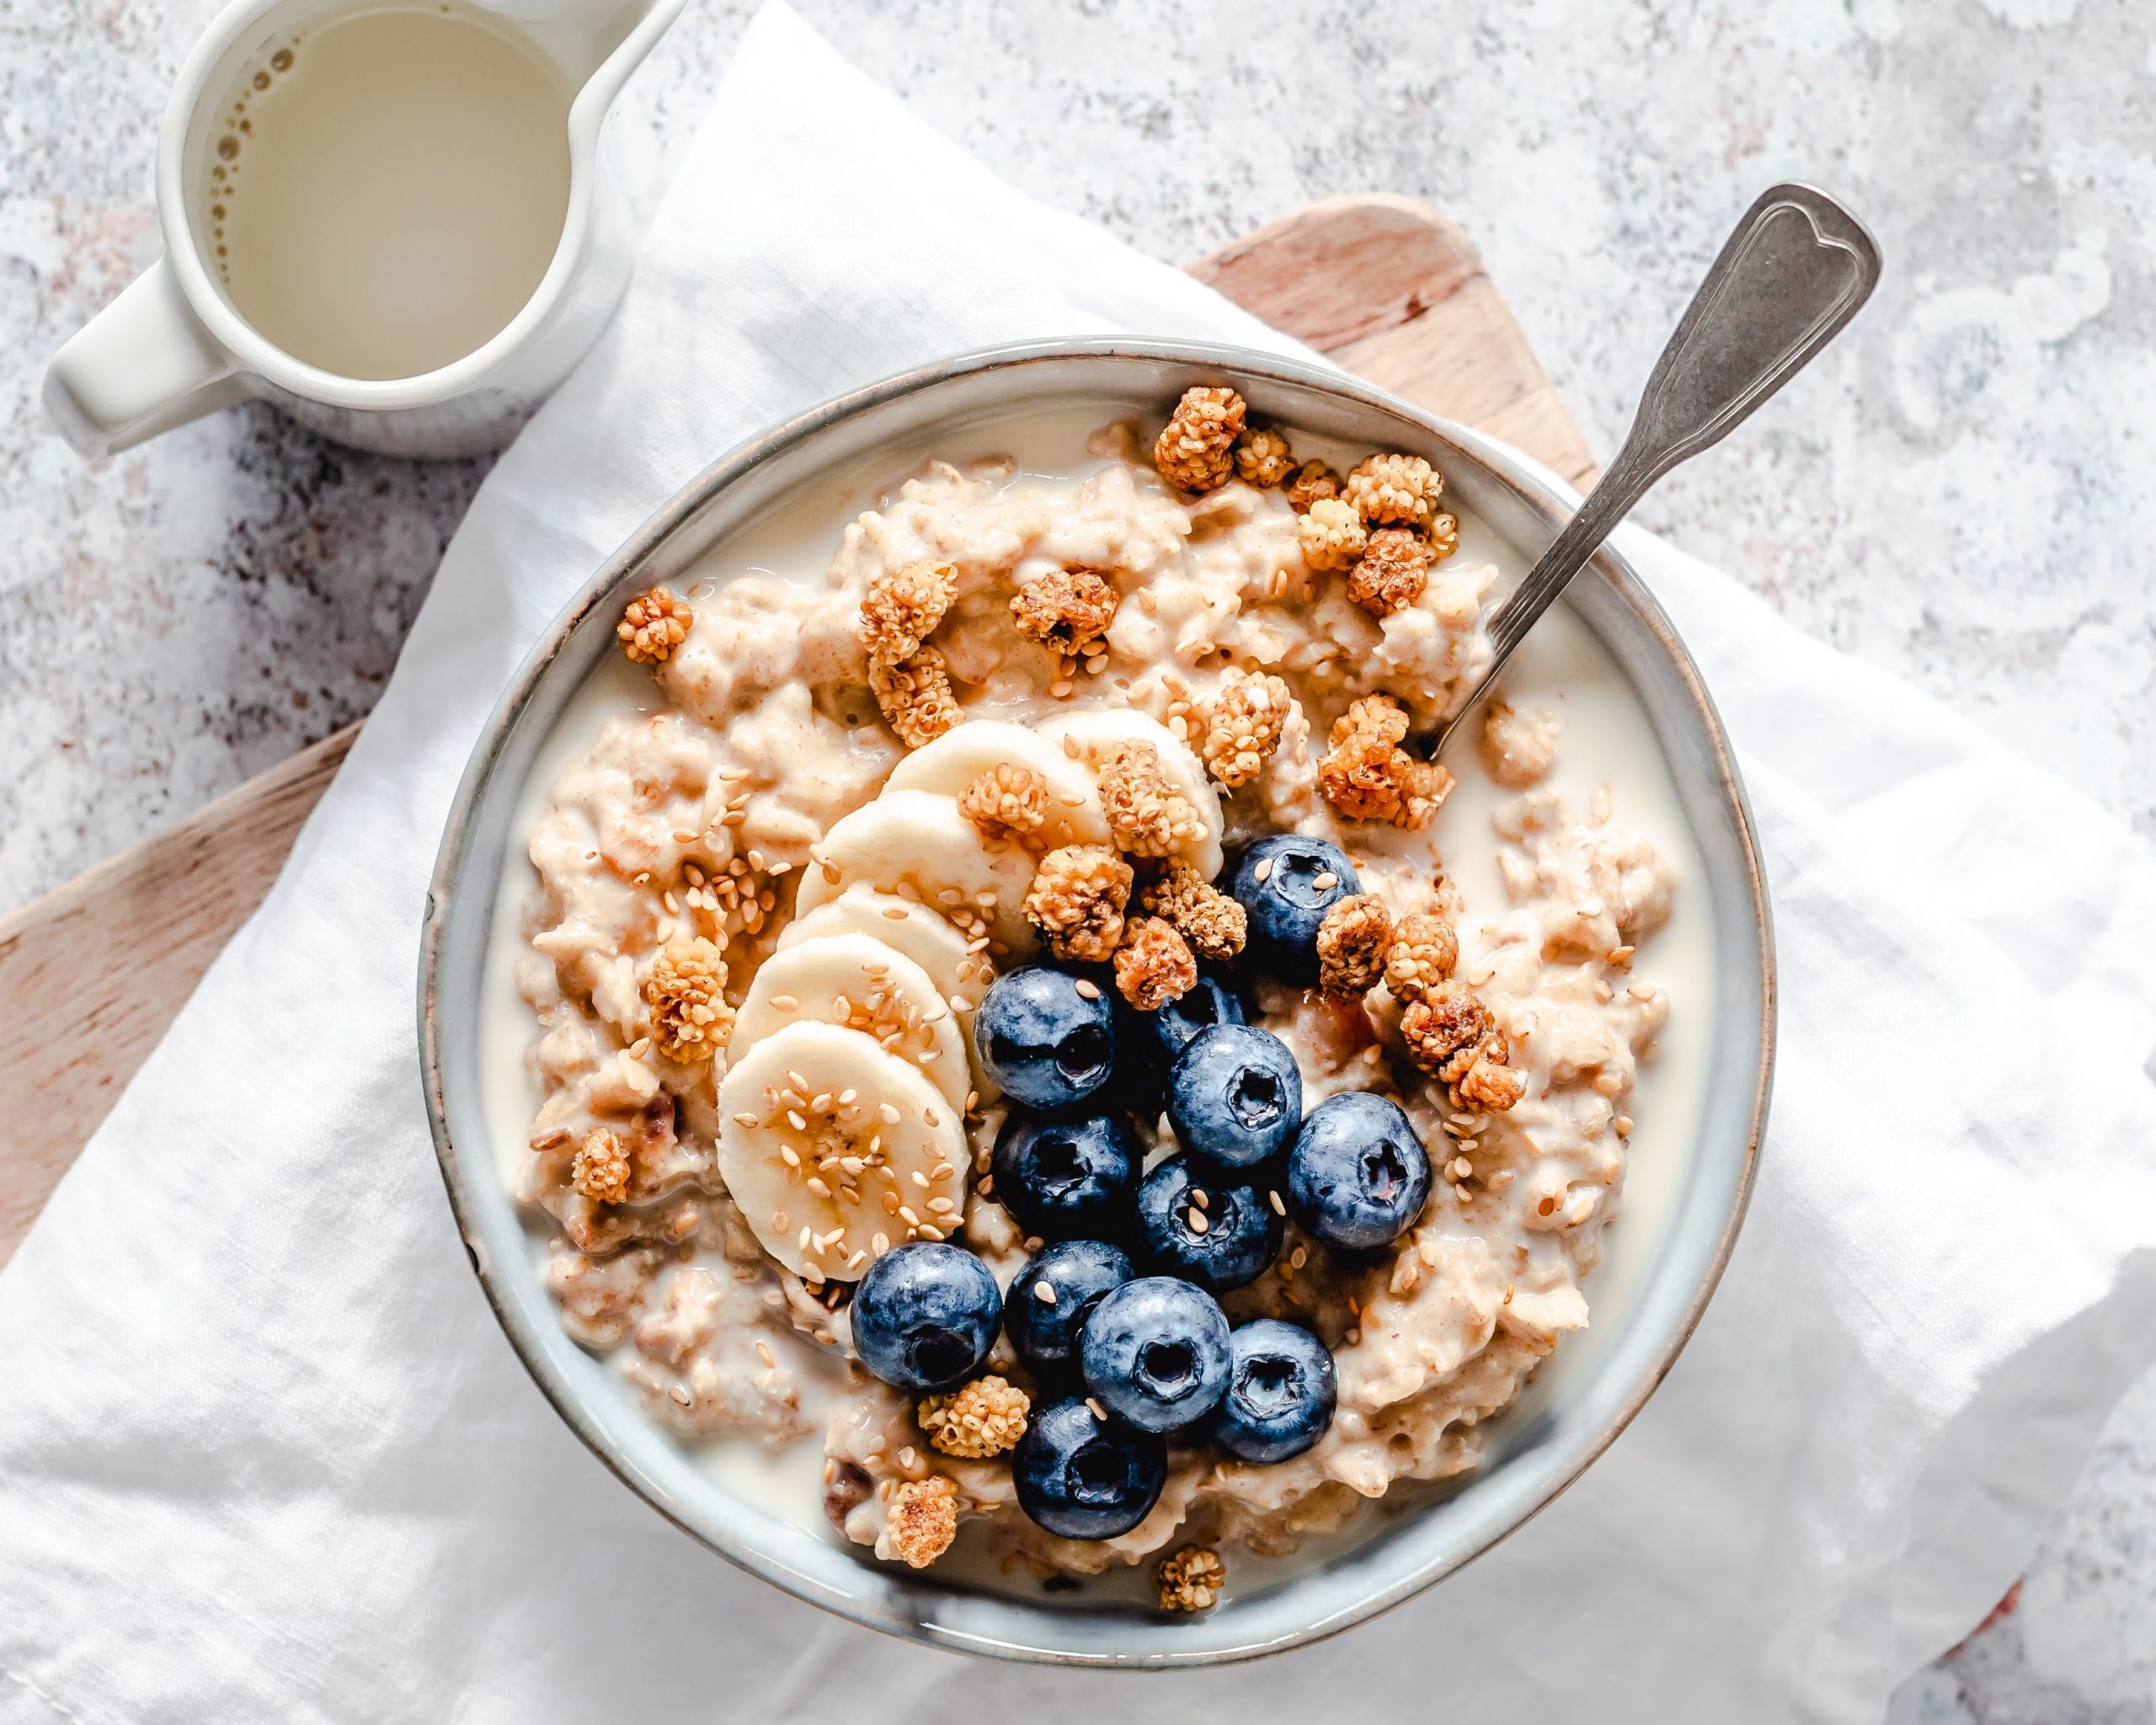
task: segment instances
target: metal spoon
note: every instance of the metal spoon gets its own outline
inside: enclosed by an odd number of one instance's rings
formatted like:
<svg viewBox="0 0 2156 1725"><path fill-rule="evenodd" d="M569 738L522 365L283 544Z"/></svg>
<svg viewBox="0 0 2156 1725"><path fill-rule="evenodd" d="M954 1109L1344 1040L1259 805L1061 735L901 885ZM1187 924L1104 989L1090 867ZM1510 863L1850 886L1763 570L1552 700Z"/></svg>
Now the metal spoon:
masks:
<svg viewBox="0 0 2156 1725"><path fill-rule="evenodd" d="M1813 358L1857 312L1876 284L1881 265L1876 242L1860 222L1829 195L1808 185L1785 183L1769 189L1749 208L1721 249L1653 369L1625 442L1597 484L1517 589L1494 611L1486 628L1494 654L1488 669L1428 745L1434 758L1460 716L1471 709L1526 634L1654 482L1679 462L1719 441Z"/></svg>

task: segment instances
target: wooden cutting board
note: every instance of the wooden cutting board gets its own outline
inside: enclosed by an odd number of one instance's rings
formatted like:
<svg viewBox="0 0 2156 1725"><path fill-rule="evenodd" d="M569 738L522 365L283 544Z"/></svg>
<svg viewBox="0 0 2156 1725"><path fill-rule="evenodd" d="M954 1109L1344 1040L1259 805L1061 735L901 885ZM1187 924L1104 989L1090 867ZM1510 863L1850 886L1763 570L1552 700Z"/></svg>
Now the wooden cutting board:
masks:
<svg viewBox="0 0 2156 1725"><path fill-rule="evenodd" d="M350 726L0 921L0 1263L5 1262L53 1188L227 939L265 896L303 822L344 758L359 727ZM1363 195L1313 205L1189 267L1193 274L1277 328L1295 335L1380 387L1525 450L1585 489L1596 470L1593 458L1465 234L1440 212L1406 199Z"/></svg>

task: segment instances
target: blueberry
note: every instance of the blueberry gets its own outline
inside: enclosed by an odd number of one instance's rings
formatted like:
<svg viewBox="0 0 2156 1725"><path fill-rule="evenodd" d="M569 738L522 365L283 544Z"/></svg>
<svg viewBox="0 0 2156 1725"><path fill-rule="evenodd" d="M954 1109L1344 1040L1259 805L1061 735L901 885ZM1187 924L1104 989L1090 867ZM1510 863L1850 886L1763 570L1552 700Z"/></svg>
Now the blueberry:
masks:
<svg viewBox="0 0 2156 1725"><path fill-rule="evenodd" d="M1166 1276L1148 1276L1126 1283L1106 1295L1086 1322L1081 1337L1081 1360L1086 1386L1109 1410L1144 1431L1161 1432L1198 1420L1217 1403L1228 1384L1230 1332L1224 1312L1211 1295L1193 1284Z"/></svg>
<svg viewBox="0 0 2156 1725"><path fill-rule="evenodd" d="M1139 1189L1137 1210L1137 1257L1148 1273L1179 1277L1218 1294L1255 1281L1273 1261L1281 1246L1284 1224L1266 1188L1225 1181L1184 1156L1161 1162L1145 1178ZM1202 1233L1192 1222L1194 1215L1204 1223ZM1206 1197L1203 1207L1196 1200L1199 1191Z"/></svg>
<svg viewBox="0 0 2156 1725"><path fill-rule="evenodd" d="M1308 986L1317 979L1315 936L1326 913L1335 902L1361 891L1358 878L1345 854L1326 840L1283 833L1261 839L1246 850L1233 874L1230 892L1248 912L1247 953L1257 964L1288 982Z"/></svg>
<svg viewBox="0 0 2156 1725"><path fill-rule="evenodd" d="M1135 1272L1126 1253L1115 1246L1095 1240L1070 1240L1049 1246L1030 1259L1012 1283L1006 1303L1006 1331L1020 1359L1039 1377L1069 1374L1076 1370L1079 1338L1086 1320L1107 1292L1135 1277ZM1053 1292L1053 1300L1042 1298L1043 1288Z"/></svg>
<svg viewBox="0 0 2156 1725"><path fill-rule="evenodd" d="M1027 1231L1051 1240L1122 1236L1128 1232L1145 1151L1127 1115L1106 1109L1069 1119L1046 1119L1013 1108L999 1134L992 1159L994 1194Z"/></svg>
<svg viewBox="0 0 2156 1725"><path fill-rule="evenodd" d="M1144 1519L1159 1498L1166 1475L1166 1446L1161 1438L1116 1419L1099 1418L1082 1398L1073 1397L1034 1410L1012 1454L1013 1485L1019 1505L1033 1521L1052 1534L1072 1539L1107 1540L1129 1531Z"/></svg>
<svg viewBox="0 0 2156 1725"><path fill-rule="evenodd" d="M1427 1154L1406 1115L1396 1103L1370 1092L1345 1092L1327 1098L1309 1114L1288 1156L1287 1201L1293 1217L1312 1234L1331 1245L1352 1250L1372 1249L1395 1239L1415 1221L1428 1194L1432 1176Z"/></svg>
<svg viewBox="0 0 2156 1725"><path fill-rule="evenodd" d="M1167 1113L1182 1148L1227 1169L1251 1169L1273 1156L1292 1141L1302 1121L1302 1081L1295 1060L1283 1041L1262 1028L1243 1025L1217 1025L1201 1032L1188 1043L1170 1072Z"/></svg>
<svg viewBox="0 0 2156 1725"><path fill-rule="evenodd" d="M1192 1039L1208 1028L1218 1024L1241 1025L1248 1016L1243 1001L1230 985L1209 972L1201 971L1196 984L1178 998L1152 1012L1129 1014L1134 1027L1134 1039L1163 1069L1172 1063Z"/></svg>
<svg viewBox="0 0 2156 1725"><path fill-rule="evenodd" d="M985 1360L1000 1327L1003 1304L994 1278L979 1258L949 1243L917 1242L897 1246L873 1263L857 1286L850 1310L855 1348L864 1365L877 1377L899 1390L919 1393L944 1388L968 1378Z"/></svg>
<svg viewBox="0 0 2156 1725"><path fill-rule="evenodd" d="M1230 1385L1210 1423L1210 1434L1218 1447L1243 1461L1263 1464L1283 1461L1310 1449L1327 1429L1337 1406L1337 1374L1331 1354L1315 1333L1299 1326L1278 1319L1261 1318L1237 1326L1231 1337Z"/></svg>
<svg viewBox="0 0 2156 1725"><path fill-rule="evenodd" d="M1113 1070L1115 1044L1111 992L1070 972L1046 965L1027 965L1005 973L991 985L976 1012L973 1031L976 1051L985 1072L1014 1100L1039 1110L1067 1110L1079 1106L1106 1083Z"/></svg>

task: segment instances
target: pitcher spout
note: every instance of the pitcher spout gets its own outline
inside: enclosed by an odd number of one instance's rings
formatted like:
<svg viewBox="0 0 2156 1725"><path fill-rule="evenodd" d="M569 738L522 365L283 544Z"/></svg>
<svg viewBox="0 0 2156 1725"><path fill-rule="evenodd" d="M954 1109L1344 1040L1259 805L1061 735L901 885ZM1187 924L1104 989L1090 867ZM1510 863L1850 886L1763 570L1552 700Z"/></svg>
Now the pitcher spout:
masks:
<svg viewBox="0 0 2156 1725"><path fill-rule="evenodd" d="M686 0L616 0L611 4L588 0L470 0L478 8L509 20L553 60L578 93L572 111L572 125L595 123L610 106L625 81L683 11Z"/></svg>

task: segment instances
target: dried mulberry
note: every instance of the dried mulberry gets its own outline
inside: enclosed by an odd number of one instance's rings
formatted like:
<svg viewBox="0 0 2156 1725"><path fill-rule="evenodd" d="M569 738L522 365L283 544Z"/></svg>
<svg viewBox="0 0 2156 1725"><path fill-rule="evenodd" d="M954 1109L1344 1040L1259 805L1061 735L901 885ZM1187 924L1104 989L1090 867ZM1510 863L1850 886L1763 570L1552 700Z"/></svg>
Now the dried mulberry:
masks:
<svg viewBox="0 0 2156 1725"><path fill-rule="evenodd" d="M1247 938L1247 913L1241 903L1209 884L1196 868L1179 857L1167 859L1158 879L1142 889L1139 900L1145 911L1167 922L1179 932L1197 957L1224 963L1241 953Z"/></svg>
<svg viewBox="0 0 2156 1725"><path fill-rule="evenodd" d="M1075 846L1050 851L1038 865L1023 905L1026 916L1041 932L1056 956L1069 962L1105 962L1113 955L1124 935L1124 914L1134 875L1131 867L1106 846Z"/></svg>
<svg viewBox="0 0 2156 1725"><path fill-rule="evenodd" d="M1215 1551L1191 1544L1161 1559L1156 1567L1155 1576L1160 1605L1164 1610L1195 1613L1212 1608L1225 1583L1225 1566Z"/></svg>
<svg viewBox="0 0 2156 1725"><path fill-rule="evenodd" d="M1430 520L1442 490L1442 478L1424 457L1403 454L1384 454L1369 456L1348 474L1342 496L1371 525L1396 524L1420 528Z"/></svg>
<svg viewBox="0 0 2156 1725"><path fill-rule="evenodd" d="M1154 463L1164 481L1186 493L1207 493L1225 483L1233 473L1233 446L1245 423L1246 404L1237 393L1224 387L1198 387L1186 391L1154 447Z"/></svg>
<svg viewBox="0 0 2156 1725"><path fill-rule="evenodd" d="M1025 1432L1031 1400L1026 1391L999 1375L989 1375L967 1383L953 1392L928 1396L920 1402L916 1419L933 1445L943 1453L963 1459L979 1460L990 1458L1012 1448Z"/></svg>
<svg viewBox="0 0 2156 1725"><path fill-rule="evenodd" d="M903 662L871 661L870 684L888 724L908 748L919 748L952 729L962 718L944 657L938 649L926 645Z"/></svg>
<svg viewBox="0 0 2156 1725"><path fill-rule="evenodd" d="M915 1569L929 1567L947 1549L956 1536L958 1522L956 1483L943 1475L932 1474L918 1480L901 1480L891 1492L887 1535L890 1553Z"/></svg>
<svg viewBox="0 0 2156 1725"><path fill-rule="evenodd" d="M1097 784L1116 847L1132 855L1155 858L1167 856L1203 837L1205 829L1198 811L1179 791L1161 766L1155 745L1141 740L1121 744L1107 756L1097 774Z"/></svg>
<svg viewBox="0 0 2156 1725"><path fill-rule="evenodd" d="M596 1129L588 1134L574 1156L570 1174L574 1190L595 1204L619 1204L627 1199L632 1164L619 1134L603 1129Z"/></svg>
<svg viewBox="0 0 2156 1725"><path fill-rule="evenodd" d="M1214 778L1232 789L1254 779L1276 749L1294 702L1286 682L1274 675L1236 673L1225 680L1211 708L1202 748L1203 760Z"/></svg>
<svg viewBox="0 0 2156 1725"><path fill-rule="evenodd" d="M1106 633L1115 615L1119 597L1112 584L1097 570L1080 568L1052 571L1019 587L1010 602L1016 630L1026 638L1061 654L1073 654Z"/></svg>
<svg viewBox="0 0 2156 1725"><path fill-rule="evenodd" d="M616 632L627 658L634 662L659 664L666 661L683 642L694 619L691 608L664 586L657 586L628 603Z"/></svg>
<svg viewBox="0 0 2156 1725"><path fill-rule="evenodd" d="M975 776L958 798L959 810L985 837L1027 840L1045 827L1049 815L1049 789L1046 780L1035 768L1012 762L1001 762Z"/></svg>
<svg viewBox="0 0 2156 1725"><path fill-rule="evenodd" d="M727 1044L735 1014L723 993L728 969L721 948L700 936L670 941L657 954L643 983L643 996L650 1014L654 1038L667 1059L683 1064L703 1063Z"/></svg>
<svg viewBox="0 0 2156 1725"><path fill-rule="evenodd" d="M1153 916L1141 916L1129 921L1123 943L1114 954L1113 964L1118 989L1133 1007L1141 1012L1155 1011L1179 997L1196 984L1198 974L1193 953L1181 934L1164 920Z"/></svg>
<svg viewBox="0 0 2156 1725"><path fill-rule="evenodd" d="M1285 495L1292 508L1299 514L1306 513L1314 502L1339 498L1342 483L1337 473L1321 459L1304 462L1286 488Z"/></svg>
<svg viewBox="0 0 2156 1725"><path fill-rule="evenodd" d="M957 595L956 569L950 563L919 559L894 569L878 570L869 580L861 606L862 643L872 660L895 665L913 656L942 621Z"/></svg>
<svg viewBox="0 0 2156 1725"><path fill-rule="evenodd" d="M1452 975L1458 962L1459 947L1456 931L1451 919L1434 911L1419 911L1403 918L1396 929L1393 943L1385 958L1384 980L1389 991L1403 1002L1420 999Z"/></svg>
<svg viewBox="0 0 2156 1725"><path fill-rule="evenodd" d="M1428 550L1422 538L1403 529L1385 528L1370 534L1365 552L1349 573L1348 585L1349 599L1380 619L1413 603L1422 593L1428 583Z"/></svg>
<svg viewBox="0 0 2156 1725"><path fill-rule="evenodd" d="M1368 542L1367 529L1352 506L1339 499L1321 499L1314 501L1297 521L1299 541L1305 563L1315 570L1335 570L1347 568L1361 556Z"/></svg>
<svg viewBox="0 0 2156 1725"><path fill-rule="evenodd" d="M1316 934L1320 987L1326 994L1358 998L1374 986L1383 974L1393 933L1390 916L1381 901L1370 894L1358 894L1338 900L1327 910Z"/></svg>
<svg viewBox="0 0 2156 1725"><path fill-rule="evenodd" d="M1296 467L1287 439L1275 430L1246 429L1233 447L1235 474L1246 483L1262 489L1279 485Z"/></svg>
<svg viewBox="0 0 2156 1725"><path fill-rule="evenodd" d="M1357 701L1331 727L1329 751L1319 762L1320 790L1339 814L1352 820L1383 820L1410 830L1425 827L1451 791L1452 774L1440 764L1419 761L1398 746L1408 729L1407 714L1390 697L1374 696Z"/></svg>

